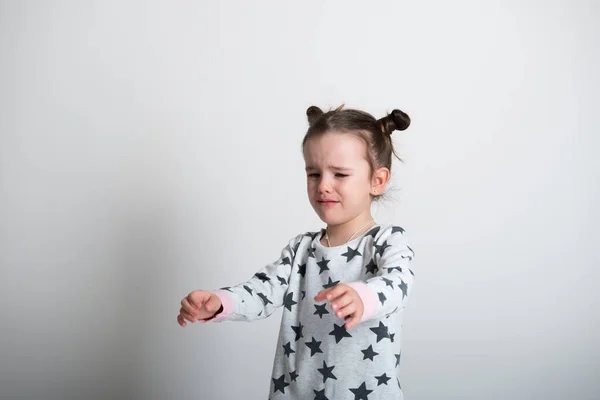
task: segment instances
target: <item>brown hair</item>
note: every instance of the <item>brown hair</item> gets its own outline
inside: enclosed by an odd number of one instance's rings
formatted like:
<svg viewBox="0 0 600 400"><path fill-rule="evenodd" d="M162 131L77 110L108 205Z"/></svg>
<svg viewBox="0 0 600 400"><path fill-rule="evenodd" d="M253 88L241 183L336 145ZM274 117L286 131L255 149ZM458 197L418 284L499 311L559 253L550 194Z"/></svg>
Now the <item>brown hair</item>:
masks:
<svg viewBox="0 0 600 400"><path fill-rule="evenodd" d="M371 174L378 168L385 167L391 172L392 154L402 161L395 151L391 137L394 130L406 130L410 124L410 117L401 110L396 109L384 117L378 120L366 112L354 109L342 109L344 105L325 113L319 108L315 106L309 107L306 112L309 124L308 130L302 142L303 149L307 139L324 134L330 131L336 131L355 135L365 142L367 149L367 159L371 168Z"/></svg>

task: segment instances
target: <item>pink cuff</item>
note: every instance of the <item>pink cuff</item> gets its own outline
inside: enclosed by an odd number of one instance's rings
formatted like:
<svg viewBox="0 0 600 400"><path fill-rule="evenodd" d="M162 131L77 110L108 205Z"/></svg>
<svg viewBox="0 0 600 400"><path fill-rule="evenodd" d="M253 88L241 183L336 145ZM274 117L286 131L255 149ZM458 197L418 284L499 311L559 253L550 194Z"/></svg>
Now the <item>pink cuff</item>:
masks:
<svg viewBox="0 0 600 400"><path fill-rule="evenodd" d="M370 319L375 313L377 306L377 301L376 297L369 287L365 283L357 281L358 282L352 282L347 285L351 287L357 292L363 303L364 309L362 317L360 322Z"/></svg>
<svg viewBox="0 0 600 400"><path fill-rule="evenodd" d="M214 294L220 299L223 308L222 312L213 318L206 320L200 322L217 322L225 319L234 311L234 307L230 297L225 290L218 290L210 292Z"/></svg>

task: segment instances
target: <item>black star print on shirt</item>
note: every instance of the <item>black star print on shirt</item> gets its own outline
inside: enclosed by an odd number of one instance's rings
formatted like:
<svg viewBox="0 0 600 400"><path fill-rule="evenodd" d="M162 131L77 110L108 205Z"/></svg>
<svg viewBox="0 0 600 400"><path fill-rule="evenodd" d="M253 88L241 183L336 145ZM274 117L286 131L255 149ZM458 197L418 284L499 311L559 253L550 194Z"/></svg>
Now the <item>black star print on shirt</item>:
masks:
<svg viewBox="0 0 600 400"><path fill-rule="evenodd" d="M324 284L323 287L323 288L327 289L328 288L336 286L340 281L339 280L334 282L334 280L333 282L330 276L328 282L329 283Z"/></svg>
<svg viewBox="0 0 600 400"><path fill-rule="evenodd" d="M370 230L365 236L372 236L374 239L376 235L380 230L380 227L377 226Z"/></svg>
<svg viewBox="0 0 600 400"><path fill-rule="evenodd" d="M251 294L253 293L252 290L253 289L245 285L243 285L244 289L250 293Z"/></svg>
<svg viewBox="0 0 600 400"><path fill-rule="evenodd" d="M293 255L296 255L299 247L301 243L302 242L298 242L294 245L293 250Z"/></svg>
<svg viewBox="0 0 600 400"><path fill-rule="evenodd" d="M225 290L233 293L231 289L231 287L223 287L219 289L221 290Z"/></svg>
<svg viewBox="0 0 600 400"><path fill-rule="evenodd" d="M265 306L268 304L274 304L262 293L257 293L257 294L262 300Z"/></svg>
<svg viewBox="0 0 600 400"><path fill-rule="evenodd" d="M366 270L366 274L368 274L370 273L374 275L377 272L378 268L377 264L375 263L373 259L372 258L366 266L365 265Z"/></svg>
<svg viewBox="0 0 600 400"><path fill-rule="evenodd" d="M376 249L376 254L380 255L378 256L383 256L384 253L387 248L392 246L387 244L387 241L383 241L385 242L381 245L379 245L375 244L374 246Z"/></svg>
<svg viewBox="0 0 600 400"><path fill-rule="evenodd" d="M379 386L383 384L387 385L387 383L391 378L386 376L388 375L385 372L383 375L379 376L375 376L375 377L378 381L378 385L376 386Z"/></svg>
<svg viewBox="0 0 600 400"><path fill-rule="evenodd" d="M325 271L325 270L329 270L329 268L327 265L330 261L331 260L327 260L323 257L322 256L322 260L317 262L318 265L320 269L319 275Z"/></svg>
<svg viewBox="0 0 600 400"><path fill-rule="evenodd" d="M298 303L293 300L293 292L291 292L287 294L284 299L284 306L290 311L292 311L292 306Z"/></svg>
<svg viewBox="0 0 600 400"><path fill-rule="evenodd" d="M315 249L314 247L310 247L307 249L308 255L309 259L310 257L315 258Z"/></svg>
<svg viewBox="0 0 600 400"><path fill-rule="evenodd" d="M263 282L271 281L270 280L270 279L265 273L260 272L255 274L255 276L261 280Z"/></svg>
<svg viewBox="0 0 600 400"><path fill-rule="evenodd" d="M336 366L327 367L326 363L327 362L323 361L323 368L316 369L323 375L323 383L325 383L328 378L334 379L337 380L335 376L332 372L332 371L335 367Z"/></svg>
<svg viewBox="0 0 600 400"><path fill-rule="evenodd" d="M297 341L301 338L303 337L302 329L305 327L303 326L300 321L298 326L291 326L292 329L295 333L296 334L295 341Z"/></svg>
<svg viewBox="0 0 600 400"><path fill-rule="evenodd" d="M320 349L321 341L316 341L314 337L313 337L311 342L309 343L305 343L306 346L310 348L311 352L311 357L315 355L317 353L322 353L324 352Z"/></svg>
<svg viewBox="0 0 600 400"><path fill-rule="evenodd" d="M378 327L374 328L370 328L370 330L374 332L377 336L377 342L378 342L385 338L389 338L388 327L386 326L380 321Z"/></svg>
<svg viewBox="0 0 600 400"><path fill-rule="evenodd" d="M354 389L349 389L355 396L355 400L368 400L368 394L372 392L373 392L373 390L369 390L366 388L366 384L364 381L358 388Z"/></svg>
<svg viewBox="0 0 600 400"><path fill-rule="evenodd" d="M291 261L290 261L289 257L285 257L281 260L280 264L283 265L291 265Z"/></svg>
<svg viewBox="0 0 600 400"><path fill-rule="evenodd" d="M302 299L304 299L306 295L306 291L301 291L302 295Z"/></svg>
<svg viewBox="0 0 600 400"><path fill-rule="evenodd" d="M390 267L389 269L388 267L388 272L390 272L390 273L394 271L394 270L398 270L401 274L402 272L402 268L400 267Z"/></svg>
<svg viewBox="0 0 600 400"><path fill-rule="evenodd" d="M281 285L287 285L287 281L285 280L286 279L279 276L277 276L277 278L279 281Z"/></svg>
<svg viewBox="0 0 600 400"><path fill-rule="evenodd" d="M406 297L407 293L408 286L406 284L403 280L401 280L401 284L397 286L402 290L403 294L403 300Z"/></svg>
<svg viewBox="0 0 600 400"><path fill-rule="evenodd" d="M289 358L289 355L296 352L292 349L291 348L291 342L289 342L284 345L283 346L284 350L284 354Z"/></svg>
<svg viewBox="0 0 600 400"><path fill-rule="evenodd" d="M338 343L345 337L352 337L352 335L350 335L346 329L344 324L343 323L340 327L336 324L334 324L334 329L328 334L335 336L336 343Z"/></svg>
<svg viewBox="0 0 600 400"><path fill-rule="evenodd" d="M292 381L296 382L296 378L299 376L296 372L296 371L296 370L289 373L290 377L290 381Z"/></svg>
<svg viewBox="0 0 600 400"><path fill-rule="evenodd" d="M390 338L391 342L394 342L395 333L391 333L393 334L390 334Z"/></svg>
<svg viewBox="0 0 600 400"><path fill-rule="evenodd" d="M393 287L391 288L394 289L393 282L393 281L388 279L384 277L382 277L382 280L386 283L386 287L387 286Z"/></svg>
<svg viewBox="0 0 600 400"><path fill-rule="evenodd" d="M329 400L325 395L325 389L318 391L317 390L313 390L314 394L315 392L315 396L314 400Z"/></svg>
<svg viewBox="0 0 600 400"><path fill-rule="evenodd" d="M305 277L306 269L306 263L302 264L301 263L298 267L298 273L303 277Z"/></svg>
<svg viewBox="0 0 600 400"><path fill-rule="evenodd" d="M368 359L369 359L372 361L374 361L373 357L380 354L376 352L373 349L372 345L371 344L367 349L361 351L364 355L363 360Z"/></svg>
<svg viewBox="0 0 600 400"><path fill-rule="evenodd" d="M378 297L382 304L383 306L385 302L386 299L387 301L387 299L384 294L383 292L378 292Z"/></svg>
<svg viewBox="0 0 600 400"><path fill-rule="evenodd" d="M396 362L395 366L397 367L399 365L401 357L401 356L400 352L399 354L394 354L394 355L396 358Z"/></svg>
<svg viewBox="0 0 600 400"><path fill-rule="evenodd" d="M391 232L392 234L397 232L401 232L403 235L405 231L402 227L395 226L393 227L392 228L392 232Z"/></svg>
<svg viewBox="0 0 600 400"><path fill-rule="evenodd" d="M272 379L274 386L274 393L278 391L280 391L285 394L285 387L289 386L289 383L285 382L285 375L281 375L278 379L272 378Z"/></svg>
<svg viewBox="0 0 600 400"><path fill-rule="evenodd" d="M326 304L319 305L315 304L314 307L315 305L316 310L313 315L319 315L319 316L322 320L322 316L325 314L329 314L329 312L326 308Z"/></svg>
<svg viewBox="0 0 600 400"><path fill-rule="evenodd" d="M346 262L348 262L352 260L355 256L362 256L362 254L357 250L359 249L353 249L349 247L347 247L347 252L342 254L342 256L346 256L347 260Z"/></svg>

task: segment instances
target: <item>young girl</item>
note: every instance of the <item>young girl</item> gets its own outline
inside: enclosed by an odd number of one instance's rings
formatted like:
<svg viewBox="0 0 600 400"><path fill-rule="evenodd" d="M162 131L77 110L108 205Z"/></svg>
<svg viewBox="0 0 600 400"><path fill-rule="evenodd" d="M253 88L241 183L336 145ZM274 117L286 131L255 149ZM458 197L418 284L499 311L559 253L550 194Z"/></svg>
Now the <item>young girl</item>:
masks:
<svg viewBox="0 0 600 400"><path fill-rule="evenodd" d="M399 109L378 120L363 111L339 108L325 113L313 106L307 110L309 128L303 140L303 151L306 165L308 197L313 208L327 227L320 231L301 234L290 240L278 259L264 267L245 283L215 291L193 291L182 300L178 323L185 328L186 322L235 320L250 321L268 317L279 307L284 306L269 393L270 399L366 400L403 398L397 371L401 359L400 330L402 315L414 277L411 265L414 254L408 243L404 229L398 226L376 223L371 216L371 201L382 194L389 180L394 150L391 135L394 130L405 130L410 124L410 118Z"/></svg>

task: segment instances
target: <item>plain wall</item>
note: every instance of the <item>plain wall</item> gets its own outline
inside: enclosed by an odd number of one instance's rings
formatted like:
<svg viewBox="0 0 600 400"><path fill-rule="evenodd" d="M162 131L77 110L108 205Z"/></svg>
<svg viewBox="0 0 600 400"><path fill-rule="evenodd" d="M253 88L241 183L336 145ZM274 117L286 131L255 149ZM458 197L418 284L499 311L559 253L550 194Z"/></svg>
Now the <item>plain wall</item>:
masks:
<svg viewBox="0 0 600 400"><path fill-rule="evenodd" d="M408 112L414 122L407 131L393 133L403 164L395 161L390 199L374 206L376 221L403 225L415 250L416 283L405 315L401 377L406 399L598 399L600 367L599 261L600 181L598 105L600 101L599 3L591 1L405 1L203 2L181 1L14 1L0 1L0 398L5 399L267 399L280 313L260 322L180 327L176 322L180 299L193 289L212 289L241 282L274 258L293 235L324 226L308 205L300 143L307 126L305 109L314 104L326 109L343 103L382 116L396 107Z"/></svg>

